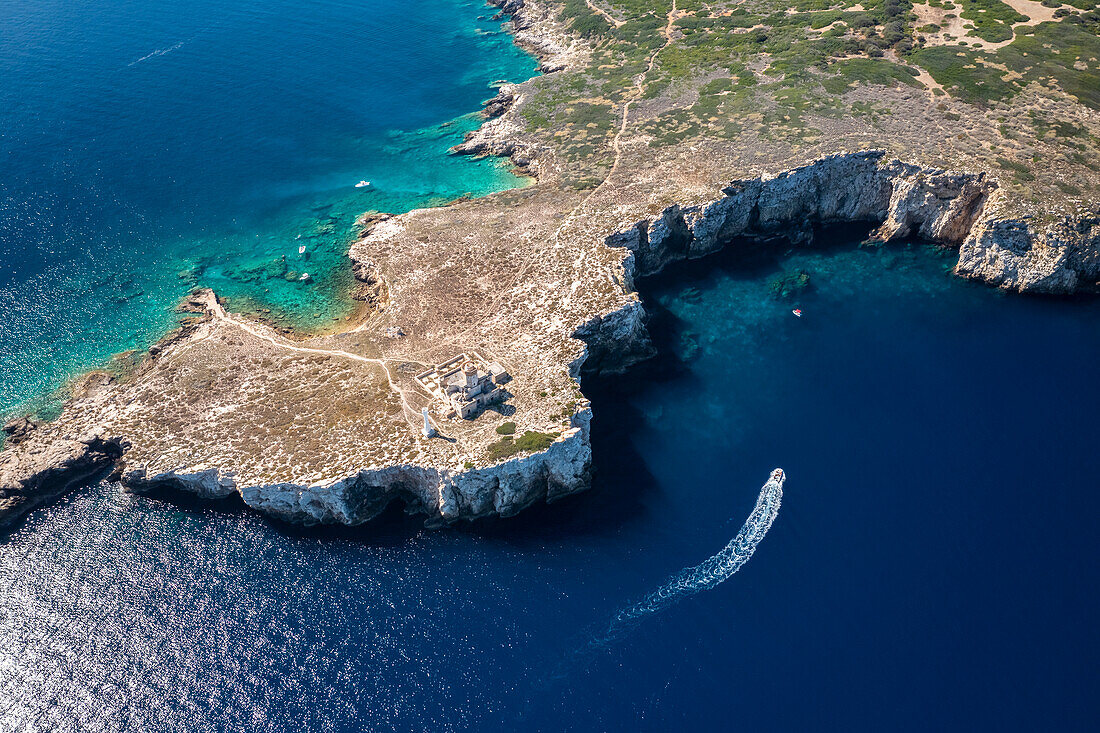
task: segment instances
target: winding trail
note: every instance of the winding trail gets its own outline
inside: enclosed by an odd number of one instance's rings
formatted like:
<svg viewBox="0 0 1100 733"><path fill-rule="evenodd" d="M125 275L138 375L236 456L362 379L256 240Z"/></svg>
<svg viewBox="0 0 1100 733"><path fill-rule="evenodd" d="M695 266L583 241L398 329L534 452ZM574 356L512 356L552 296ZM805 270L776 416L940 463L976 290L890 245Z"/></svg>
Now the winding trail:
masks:
<svg viewBox="0 0 1100 733"><path fill-rule="evenodd" d="M620 164L622 156L621 140L626 131L630 121L630 108L644 94L646 79L655 67L659 54L672 43L672 31L678 12L675 0L673 0L665 25L661 32L665 40L663 44L652 53L647 62L646 70L634 78L634 91L631 97L624 102L619 127L612 141L612 147L614 154L612 165L604 179L567 215L551 237L551 241L557 241L563 230L574 223L582 209L601 191L614 175Z"/></svg>
<svg viewBox="0 0 1100 733"><path fill-rule="evenodd" d="M411 426L416 427L420 418L420 412L411 406L405 389L396 383L387 361L411 361L403 358L388 359L367 357L347 351L298 346L279 339L264 327L229 314L215 298L207 306L214 319L233 325L255 337L284 350L326 356L337 356L364 363L380 366L385 373L390 387L401 399L405 419ZM606 177L566 216L551 236L551 242L557 242L564 230L575 223L580 213L593 197L597 195L618 169L622 156L621 140L629 126L631 106L644 94L646 79L655 67L659 54L672 43L672 30L679 12L674 0L666 17L666 23L661 32L665 42L650 55L645 71L635 76L633 94L623 105L620 123L612 142L614 159ZM532 255L515 273L508 287L500 289L500 293L494 301L494 307L499 307L508 292L525 275L536 260L536 255ZM605 11L586 0L587 6L617 27L624 22L616 20ZM456 343L468 334L462 333L451 339L447 343Z"/></svg>
<svg viewBox="0 0 1100 733"><path fill-rule="evenodd" d="M549 238L548 245L557 246L563 231L576 223L583 209L606 185L618 169L622 156L621 140L630 122L629 115L631 107L644 93L646 79L655 67L659 54L673 42L672 33L675 22L680 13L674 0L661 33L665 42L650 55L645 71L634 77L634 90L632 95L623 105L620 123L611 145L614 155L611 167L603 180L563 218L561 223ZM491 310L499 310L507 294L521 279L525 277L533 265L542 255L537 251L530 255L517 270L506 286L500 289L499 294L493 301ZM606 13L586 0L589 7L594 11L609 18ZM459 335L455 340L467 336L470 330Z"/></svg>
<svg viewBox="0 0 1100 733"><path fill-rule="evenodd" d="M591 10L602 17L615 28L621 27L626 22L624 21L615 19L610 13L594 4L591 0L585 0L587 6Z"/></svg>
<svg viewBox="0 0 1100 733"><path fill-rule="evenodd" d="M250 323L228 313L216 299L211 298L211 302L207 304L208 309L214 319L234 326L259 339L285 350L327 356L337 356L364 363L373 364L381 367L385 373L390 387L401 398L405 420L412 426L416 426L421 413L409 404L405 389L395 382L386 359L371 358L342 350L332 350L309 347L297 346L278 339L265 327Z"/></svg>
<svg viewBox="0 0 1100 733"><path fill-rule="evenodd" d="M615 154L612 166L604 180L581 205L582 206L605 184L612 178L619 165L622 153L621 146L621 139L626 130L629 123L629 114L631 106L641 97L645 90L645 81L656 65L658 55L672 43L672 30L679 12L676 5L676 0L673 0L670 10L666 18L666 24L662 30L665 41L650 57L648 61L646 71L635 77L635 93L624 105L620 127L618 132L612 142L612 146Z"/></svg>

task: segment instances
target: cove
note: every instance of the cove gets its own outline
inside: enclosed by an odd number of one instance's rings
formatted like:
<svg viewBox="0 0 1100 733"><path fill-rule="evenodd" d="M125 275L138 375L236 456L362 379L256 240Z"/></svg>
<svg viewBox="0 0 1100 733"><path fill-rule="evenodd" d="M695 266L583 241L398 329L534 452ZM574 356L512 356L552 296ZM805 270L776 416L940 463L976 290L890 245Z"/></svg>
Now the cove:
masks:
<svg viewBox="0 0 1100 733"><path fill-rule="evenodd" d="M75 374L105 364L115 352L145 348L176 323L172 307L193 285L213 287L235 310L251 312L286 326L312 331L339 325L353 310L347 247L357 215L372 210L397 213L524 184L500 162L447 155L448 149L479 124L478 104L494 94L493 81L519 82L535 74L537 61L519 48L481 0L449 0L410 7L376 0L324 0L307 6L287 0L111 2L33 0L4 6L5 41L0 44L0 161L0 309L0 414L42 406L41 398Z"/></svg>
<svg viewBox="0 0 1100 733"><path fill-rule="evenodd" d="M0 547L0 728L158 729L172 724L194 730L632 730L1089 730L1097 716L1095 664L1100 639L1090 616L1097 599L1093 428L1100 392L1092 371L1100 352L1096 301L1013 297L950 276L951 253L915 242L861 249L865 228L820 232L815 247L733 243L721 252L638 281L659 355L621 375L585 379L593 405L593 490L506 520L431 532L395 510L365 527L307 530L281 525L227 504L169 503L120 493L111 483L89 488L36 511ZM782 509L748 563L723 583L646 616L592 657L575 653L678 572L722 551L750 514L764 478L777 465L787 470ZM784 298L773 293L777 277L806 271L810 287Z"/></svg>

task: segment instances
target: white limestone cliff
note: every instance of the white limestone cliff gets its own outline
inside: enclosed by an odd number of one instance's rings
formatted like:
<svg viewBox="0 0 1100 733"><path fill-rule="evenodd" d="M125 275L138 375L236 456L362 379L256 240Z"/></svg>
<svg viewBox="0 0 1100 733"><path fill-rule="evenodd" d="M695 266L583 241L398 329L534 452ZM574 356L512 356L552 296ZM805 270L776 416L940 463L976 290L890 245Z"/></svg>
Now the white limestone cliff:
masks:
<svg viewBox="0 0 1100 733"><path fill-rule="evenodd" d="M588 486L591 455L589 438L590 408L584 408L573 417L571 426L544 451L514 457L482 468L452 470L420 465L396 465L366 468L351 475L303 484L288 482L260 485L240 484L232 473L212 468L195 471L170 471L151 474L141 466L126 466L119 479L126 488L138 494L164 490L189 492L204 498L225 498L236 493L252 509L286 521L308 525L325 524L359 525L374 518L394 501L402 502L407 513L424 515L426 526L433 527L490 516L508 517L539 501L551 502Z"/></svg>

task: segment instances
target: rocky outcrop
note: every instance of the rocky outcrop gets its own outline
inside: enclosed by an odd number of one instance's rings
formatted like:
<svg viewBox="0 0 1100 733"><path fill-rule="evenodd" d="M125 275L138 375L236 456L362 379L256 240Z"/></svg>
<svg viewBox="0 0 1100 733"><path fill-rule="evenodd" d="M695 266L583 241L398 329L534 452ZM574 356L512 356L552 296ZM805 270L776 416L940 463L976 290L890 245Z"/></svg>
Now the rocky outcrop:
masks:
<svg viewBox="0 0 1100 733"><path fill-rule="evenodd" d="M591 318L576 329L572 335L586 344L584 352L570 367L570 374L577 377L583 373L621 373L631 366L656 354L646 326L646 314L641 301L636 301L628 306Z"/></svg>
<svg viewBox="0 0 1100 733"><path fill-rule="evenodd" d="M497 17L510 16L514 43L540 60L539 70L546 74L581 66L589 51L587 44L581 39L572 35L562 26L550 4L542 1L530 2L526 0L488 0L489 4L501 9ZM478 129L466 134L464 141L449 150L454 154L480 157L489 155L510 159L519 174L534 177L539 175L539 151L535 145L527 141L523 133L524 125L514 114L524 100L520 90L524 85L501 85L496 96L484 102L483 116L487 119Z"/></svg>
<svg viewBox="0 0 1100 733"><path fill-rule="evenodd" d="M500 9L501 13L499 17L510 16L514 39L516 44L540 60L539 71L550 73L570 68L576 64L579 56L584 53L584 43L566 31L556 19L554 10L547 2L529 2L525 0L487 0L489 4Z"/></svg>
<svg viewBox="0 0 1100 733"><path fill-rule="evenodd" d="M37 427L37 423L33 421L27 416L15 418L3 425L2 430L5 436L5 442L9 445L15 445L25 440Z"/></svg>
<svg viewBox="0 0 1100 733"><path fill-rule="evenodd" d="M122 455L125 447L123 439L91 435L75 439L42 436L42 432L34 432L16 448L0 452L0 526L5 526L29 510L60 495L69 489L104 473L114 465Z"/></svg>
<svg viewBox="0 0 1100 733"><path fill-rule="evenodd" d="M1023 292L1060 293L1100 289L1100 218L1090 217L1074 218L1066 216L1039 229L1031 220L1020 218L1001 219L991 217L982 222L961 246L956 271L959 275L981 280L1002 288Z"/></svg>
<svg viewBox="0 0 1100 733"><path fill-rule="evenodd" d="M1026 220L999 218L993 204L1001 193L997 183L984 174L952 172L887 159L881 150L836 154L774 176L733 181L716 201L688 208L673 204L657 216L610 235L604 243L631 251L624 265L625 279L656 273L670 262L707 255L739 239L787 238L797 243L812 240L814 225L862 221L880 224L872 236L885 242L913 236L960 249L956 274L1020 292L1069 294L1100 279L1100 218L1067 218L1039 230Z"/></svg>
<svg viewBox="0 0 1100 733"><path fill-rule="evenodd" d="M288 522L310 525L321 524L359 525L374 518L395 501L403 502L407 513L425 515L427 527L439 527L458 521L493 516L508 517L539 501L551 502L588 485L591 460L589 433L591 410L587 408L574 415L571 427L542 452L510 458L494 465L468 470L452 470L416 465L396 465L364 469L349 476L307 484L283 483L263 485L238 484L234 475L215 468L186 472L169 471L151 475L142 467L123 468L119 479L132 492L183 491L205 498L224 498L236 493L253 509Z"/></svg>
<svg viewBox="0 0 1100 733"><path fill-rule="evenodd" d="M956 274L1019 292L1062 294L1100 287L1100 218L1066 218L1037 231L1027 220L998 218L994 203L1001 190L986 174L953 172L886 159L882 150L835 154L780 174L733 181L722 190L722 197L705 204L686 207L676 204L607 237L604 244L629 251L622 263L622 286L632 293L634 277L653 275L672 262L706 256L738 241L780 238L802 244L812 240L815 225L854 222L878 224L871 237L887 242L913 236L960 249ZM585 321L572 335L585 343L585 352L572 371L620 371L647 357L653 349L646 327L644 309L636 297L625 306Z"/></svg>
<svg viewBox="0 0 1100 733"><path fill-rule="evenodd" d="M385 279L377 265L371 260L365 258L353 261L353 275L357 284L350 296L355 300L360 301L375 309L382 307L388 299L388 291Z"/></svg>
<svg viewBox="0 0 1100 733"><path fill-rule="evenodd" d="M502 85L498 90L497 95L483 102L482 115L487 119L492 119L500 116L509 110L512 106L515 100L515 96L512 85Z"/></svg>

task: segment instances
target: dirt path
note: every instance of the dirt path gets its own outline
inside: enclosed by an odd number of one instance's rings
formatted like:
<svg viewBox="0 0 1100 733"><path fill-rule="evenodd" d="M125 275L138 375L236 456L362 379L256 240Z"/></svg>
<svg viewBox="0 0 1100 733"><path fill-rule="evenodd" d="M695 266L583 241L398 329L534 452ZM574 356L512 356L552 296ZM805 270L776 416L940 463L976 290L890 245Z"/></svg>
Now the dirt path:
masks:
<svg viewBox="0 0 1100 733"><path fill-rule="evenodd" d="M614 154L612 165L604 179L564 218L562 223L551 237L552 241L556 241L564 229L574 223L579 213L586 205L612 178L619 166L622 156L621 140L629 124L629 116L632 105L641 97L645 90L645 80L654 68L660 53L672 43L672 29L678 14L675 0L673 0L662 34L666 41L648 58L646 70L634 78L634 94L624 103L619 128L612 141L612 147Z"/></svg>
<svg viewBox="0 0 1100 733"><path fill-rule="evenodd" d="M608 174L604 180L582 204L586 203L604 184L611 179L617 169L621 159L621 139L629 124L629 114L631 106L641 97L645 90L645 80L654 68L659 54L672 43L672 29L678 14L675 0L673 0L671 8L667 16L667 21L662 31L665 41L651 56L648 62L646 71L635 78L635 93L624 105L620 127L613 141L612 146L615 152L615 158Z"/></svg>
<svg viewBox="0 0 1100 733"><path fill-rule="evenodd" d="M623 25L625 21L617 20L606 11L600 8L593 3L592 0L585 0L586 3L590 10L591 10L599 15L612 25L617 28Z"/></svg>
<svg viewBox="0 0 1100 733"><path fill-rule="evenodd" d="M213 301L208 307L215 320L230 324L248 333L257 338L284 350L326 356L337 356L364 363L380 366L386 375L390 388L401 398L405 420L412 426L419 427L420 412L411 406L405 394L406 390L395 382L386 360L367 357L341 350L332 350L298 346L276 338L267 327L251 323L228 313L220 303Z"/></svg>
<svg viewBox="0 0 1100 733"><path fill-rule="evenodd" d="M622 156L621 139L629 125L629 114L631 106L645 91L645 80L654 68L659 54L672 43L672 30L679 13L674 0L661 35L666 40L648 59L646 70L634 78L634 95L624 103L620 124L612 143L615 156L607 175L588 195L563 218L562 222L548 239L551 246L557 246L563 231L574 225L585 206L611 179L618 167ZM527 273L541 255L536 251L516 270L514 275L508 282L507 286L500 289L500 295L492 302L491 311L499 310L508 294ZM455 345L471 333L472 329L459 334L445 343ZM601 12L590 4L594 11Z"/></svg>

